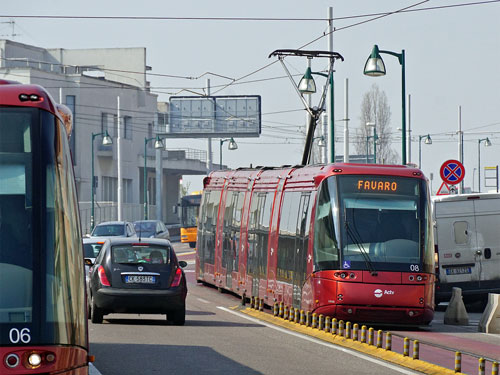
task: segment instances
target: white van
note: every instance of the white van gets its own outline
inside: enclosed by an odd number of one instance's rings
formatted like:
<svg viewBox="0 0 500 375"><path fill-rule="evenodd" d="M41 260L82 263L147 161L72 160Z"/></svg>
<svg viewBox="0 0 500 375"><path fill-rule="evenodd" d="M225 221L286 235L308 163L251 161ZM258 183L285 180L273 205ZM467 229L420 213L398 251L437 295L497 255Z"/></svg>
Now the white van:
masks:
<svg viewBox="0 0 500 375"><path fill-rule="evenodd" d="M432 197L435 245L438 258L436 269L438 275L436 287L436 303L450 300L452 287L460 287L465 301L486 300L488 293L500 293L500 194L492 193L483 193L481 194L469 194L440 196Z"/></svg>

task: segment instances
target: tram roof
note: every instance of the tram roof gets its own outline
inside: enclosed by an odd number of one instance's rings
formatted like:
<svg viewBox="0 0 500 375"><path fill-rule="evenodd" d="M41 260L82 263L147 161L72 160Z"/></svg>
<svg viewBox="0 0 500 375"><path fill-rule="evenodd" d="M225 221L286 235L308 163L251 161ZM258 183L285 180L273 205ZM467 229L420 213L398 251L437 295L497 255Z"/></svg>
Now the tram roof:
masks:
<svg viewBox="0 0 500 375"><path fill-rule="evenodd" d="M408 177L426 179L420 170L411 166L374 164L340 163L333 164L320 164L304 166L300 165L293 166L289 165L278 167L269 167L241 168L234 170L225 170L215 171L205 178L204 183L205 187L209 186L216 189L221 188L228 179L230 187L237 188L246 189L249 180L257 180L255 187L275 186L281 178L288 178L287 186L290 187L304 188L308 186L318 186L321 181L326 178L333 175L371 175Z"/></svg>

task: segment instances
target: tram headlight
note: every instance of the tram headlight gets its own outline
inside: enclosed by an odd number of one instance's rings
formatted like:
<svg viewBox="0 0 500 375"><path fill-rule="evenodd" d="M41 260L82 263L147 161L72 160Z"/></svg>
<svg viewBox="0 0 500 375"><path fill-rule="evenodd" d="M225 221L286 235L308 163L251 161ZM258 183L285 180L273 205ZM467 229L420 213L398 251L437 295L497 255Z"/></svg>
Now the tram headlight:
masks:
<svg viewBox="0 0 500 375"><path fill-rule="evenodd" d="M5 358L5 362L8 368L14 368L18 366L20 362L19 356L16 354L10 354Z"/></svg>
<svg viewBox="0 0 500 375"><path fill-rule="evenodd" d="M29 365L33 367L37 367L41 365L42 359L39 353L33 353L29 355L28 360Z"/></svg>

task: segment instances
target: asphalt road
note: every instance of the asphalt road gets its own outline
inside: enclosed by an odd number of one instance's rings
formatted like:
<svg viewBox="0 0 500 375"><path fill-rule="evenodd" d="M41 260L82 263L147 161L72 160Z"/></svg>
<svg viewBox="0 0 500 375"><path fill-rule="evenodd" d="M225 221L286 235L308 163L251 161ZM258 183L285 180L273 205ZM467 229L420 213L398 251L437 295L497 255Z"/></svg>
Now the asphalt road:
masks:
<svg viewBox="0 0 500 375"><path fill-rule="evenodd" d="M410 374L414 372L376 359L305 336L268 325L233 310L238 301L235 297L220 293L215 289L194 283L194 255L189 247L175 243L176 251L181 258L189 262L186 272L189 281L188 290L186 325L180 327L167 324L163 315L137 315L113 314L106 316L103 324L93 324L89 322L90 350L96 357L95 366L103 375L152 374L174 373L179 374L293 374L297 373L340 374L352 373L361 374Z"/></svg>

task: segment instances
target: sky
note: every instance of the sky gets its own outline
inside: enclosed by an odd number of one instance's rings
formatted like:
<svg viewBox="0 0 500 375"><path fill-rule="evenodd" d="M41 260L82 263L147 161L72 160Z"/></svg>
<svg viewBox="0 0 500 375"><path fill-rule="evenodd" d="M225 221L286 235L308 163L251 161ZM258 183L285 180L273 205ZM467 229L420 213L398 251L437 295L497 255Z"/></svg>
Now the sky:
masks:
<svg viewBox="0 0 500 375"><path fill-rule="evenodd" d="M14 38L10 24L0 23L0 37L45 48L90 48L143 47L147 49L147 63L154 74L199 78L195 79L149 76L152 92L159 94L158 101L168 101L171 95L190 95L189 92L203 93L209 77L212 95L260 95L262 99L262 135L258 138L237 138L238 149L229 151L225 142L223 149L223 164L233 168L263 165L300 164L306 127L306 114L301 101L279 62L267 56L276 49L297 49L314 40L305 50L328 50L327 21L328 7L333 7L335 31L333 35L334 50L346 59L335 63L335 113L336 155L343 154L344 108L344 80L349 79L349 128L352 135L361 126L360 109L363 96L375 84L386 93L392 116L390 126L394 134L393 149L401 155L401 91L401 66L395 57L383 55L387 72L385 77L370 77L363 75L363 67L375 43L382 49L400 53L404 48L406 59L406 94L411 96L411 105L407 104L412 138L410 162L419 163L419 135L431 134L432 145L421 144L422 171L430 178L433 191L438 190L442 182L439 175L441 165L448 159L458 159L458 113L461 106L461 123L464 134L465 186L477 188L478 155L480 151L481 169L500 164L500 70L497 65L500 60L500 1L464 6L396 13L376 19L375 14L392 12L415 5L411 10L472 3L474 0L382 1L357 0L353 1L291 0L216 1L186 0L180 2L151 0L146 2L123 0L72 2L57 0L41 1L27 0L21 2L9 1L2 5L1 16L33 16L54 15L79 16L175 17L167 20L15 18ZM168 140L168 148L207 149L207 140L192 139ZM286 57L285 62L298 81L308 65L305 57ZM183 181L192 191L201 189L203 176L186 176ZM219 164L219 139L212 139L213 163ZM312 59L312 70L317 71L327 68L326 59ZM492 147L479 146L478 140L489 137ZM223 20L219 18L265 18L274 20ZM313 106L319 102L319 93L312 97ZM325 83L317 76L316 83L320 87ZM11 18L0 18L0 22L7 22Z"/></svg>

